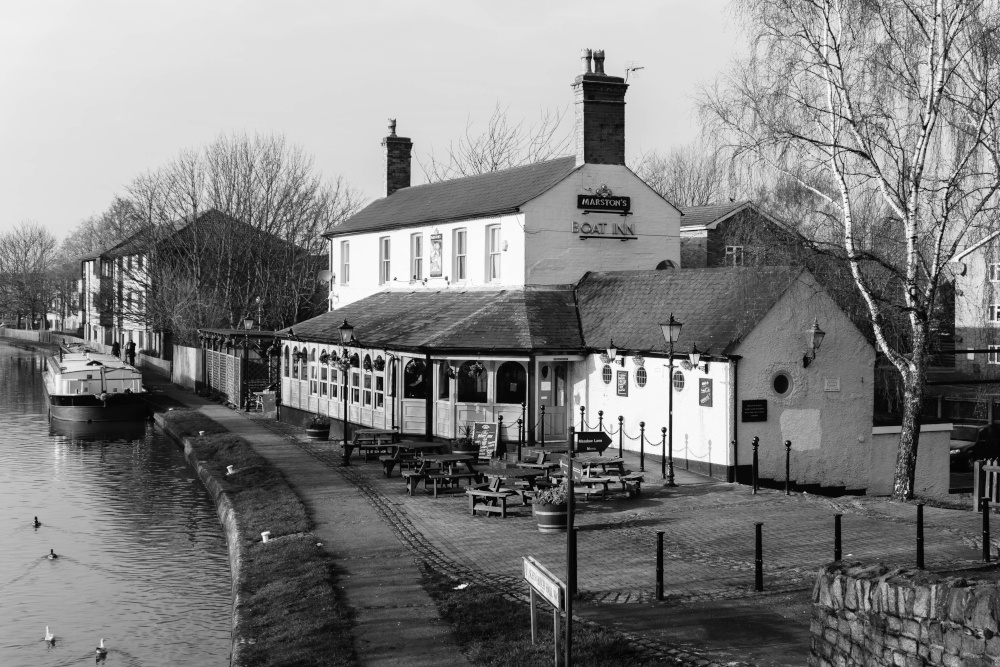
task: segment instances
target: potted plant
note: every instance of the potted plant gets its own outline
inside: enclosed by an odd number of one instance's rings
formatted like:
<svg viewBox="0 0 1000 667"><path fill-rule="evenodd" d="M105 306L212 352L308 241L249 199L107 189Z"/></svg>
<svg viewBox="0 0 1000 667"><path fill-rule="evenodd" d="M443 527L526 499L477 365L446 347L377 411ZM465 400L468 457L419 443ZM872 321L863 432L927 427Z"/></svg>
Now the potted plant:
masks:
<svg viewBox="0 0 1000 667"><path fill-rule="evenodd" d="M568 517L567 511L568 491L566 483L561 483L555 486L536 492L532 502L532 509L538 525L538 530L543 533L562 532L567 531Z"/></svg>
<svg viewBox="0 0 1000 667"><path fill-rule="evenodd" d="M306 427L306 436L313 439L328 440L331 426L329 419L318 415L311 418Z"/></svg>
<svg viewBox="0 0 1000 667"><path fill-rule="evenodd" d="M452 449L454 454L469 455L476 456L479 452L479 447L475 444L473 436L474 432L474 426L470 423L465 423L459 427L459 436L453 444Z"/></svg>

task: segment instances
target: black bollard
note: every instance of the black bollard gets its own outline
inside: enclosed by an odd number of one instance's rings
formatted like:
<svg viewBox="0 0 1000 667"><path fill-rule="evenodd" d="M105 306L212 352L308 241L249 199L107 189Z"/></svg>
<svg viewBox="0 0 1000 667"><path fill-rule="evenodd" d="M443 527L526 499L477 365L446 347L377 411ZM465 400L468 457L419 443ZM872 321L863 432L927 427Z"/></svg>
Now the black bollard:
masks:
<svg viewBox="0 0 1000 667"><path fill-rule="evenodd" d="M762 540L762 521L755 523L755 591L760 592L764 591L763 578Z"/></svg>
<svg viewBox="0 0 1000 667"><path fill-rule="evenodd" d="M659 602L663 600L663 543L664 531L657 531L657 544L656 567L656 598Z"/></svg>
<svg viewBox="0 0 1000 667"><path fill-rule="evenodd" d="M667 460L667 452L666 437L667 431L666 427L661 427L661 454L662 452L661 461L661 479L666 480L667 478L666 464Z"/></svg>
<svg viewBox="0 0 1000 667"><path fill-rule="evenodd" d="M621 458L623 457L623 423L624 419L623 415L618 417L619 427L619 448L618 457Z"/></svg>
<svg viewBox="0 0 1000 667"><path fill-rule="evenodd" d="M540 444L543 448L545 445L545 425L544 421L545 413L545 406L541 404L540 409L540 418L539 422L540 430Z"/></svg>
<svg viewBox="0 0 1000 667"><path fill-rule="evenodd" d="M579 409L581 414L580 431L585 431L586 427L585 414L586 410L585 406L581 405Z"/></svg>
<svg viewBox="0 0 1000 667"><path fill-rule="evenodd" d="M497 447L496 452L503 451L503 460L509 460L509 454L504 443L503 415L497 415ZM500 455L498 452L497 455L498 460L500 459Z"/></svg>
<svg viewBox="0 0 1000 667"><path fill-rule="evenodd" d="M834 552L834 560L838 561L842 560L842 530L841 528L842 514L835 514L835 529Z"/></svg>
<svg viewBox="0 0 1000 667"><path fill-rule="evenodd" d="M982 558L983 562L990 562L991 557L990 554L990 502L988 496L981 499L982 507L982 538L983 542L982 551Z"/></svg>
<svg viewBox="0 0 1000 667"><path fill-rule="evenodd" d="M790 440L786 440L784 444L786 449L786 470L785 491L785 495L790 495L790 452L792 444Z"/></svg>
<svg viewBox="0 0 1000 667"><path fill-rule="evenodd" d="M603 410L599 410L598 413L598 430L599 432L603 432Z"/></svg>
<svg viewBox="0 0 1000 667"><path fill-rule="evenodd" d="M758 459L759 437L755 436L752 440L753 455L752 470L752 484L753 494L756 494L759 488L759 470Z"/></svg>
<svg viewBox="0 0 1000 667"><path fill-rule="evenodd" d="M924 569L924 541L923 518L924 503L918 503L917 508L917 552L916 557L918 569Z"/></svg>
<svg viewBox="0 0 1000 667"><path fill-rule="evenodd" d="M524 424L522 418L518 418L517 422L518 424L518 438L517 461L521 463L522 457L522 450L524 441L523 437L524 433Z"/></svg>
<svg viewBox="0 0 1000 667"><path fill-rule="evenodd" d="M645 439L644 434L645 422L641 420L640 424L640 472L644 472L644 449Z"/></svg>

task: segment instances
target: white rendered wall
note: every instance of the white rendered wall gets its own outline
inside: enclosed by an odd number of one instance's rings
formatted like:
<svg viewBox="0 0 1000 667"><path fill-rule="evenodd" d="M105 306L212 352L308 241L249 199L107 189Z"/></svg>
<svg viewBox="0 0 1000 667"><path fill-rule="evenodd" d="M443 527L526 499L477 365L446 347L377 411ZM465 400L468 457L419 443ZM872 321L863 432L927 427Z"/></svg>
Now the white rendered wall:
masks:
<svg viewBox="0 0 1000 667"><path fill-rule="evenodd" d="M791 477L796 483L863 488L868 484L869 441L872 432L874 364L874 350L846 316L808 274L803 274L733 352L743 357L738 364L738 402L736 407L739 465L750 465L752 460L751 438L760 437L760 473L763 478L785 479L785 440L791 440ZM815 317L826 334L816 358L807 369L803 367L802 358L806 349L806 333ZM740 422L741 401L748 399L767 399L767 422ZM791 392L781 397L773 390L773 377L780 372L787 372L791 379Z"/></svg>
<svg viewBox="0 0 1000 667"><path fill-rule="evenodd" d="M551 189L523 206L526 224L525 284L574 284L588 271L633 270L652 270L662 261L669 260L680 266L680 212L656 193L625 166L586 164ZM632 216L602 213L584 213L576 208L577 196L592 193L605 184L617 196L631 197ZM574 233L574 222L580 225L603 224L607 238L579 239L580 231ZM613 224L623 222L633 226L638 240L616 240L610 232Z"/></svg>

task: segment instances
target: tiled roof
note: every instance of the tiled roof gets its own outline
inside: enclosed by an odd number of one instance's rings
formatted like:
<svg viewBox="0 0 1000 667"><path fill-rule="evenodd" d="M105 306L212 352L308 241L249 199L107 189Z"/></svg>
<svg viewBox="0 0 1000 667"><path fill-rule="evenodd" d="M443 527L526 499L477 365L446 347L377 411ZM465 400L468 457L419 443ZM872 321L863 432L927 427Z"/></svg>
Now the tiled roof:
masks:
<svg viewBox="0 0 1000 667"><path fill-rule="evenodd" d="M425 347L441 350L467 350L478 353L497 351L526 353L532 350L577 350L583 348L572 288L533 288L498 291L387 291L378 293L337 310L294 325L278 334L292 334L298 340L339 343L338 329L345 319L354 327L354 334L363 346L376 348L413 349Z"/></svg>
<svg viewBox="0 0 1000 667"><path fill-rule="evenodd" d="M716 221L729 215L746 206L752 203L747 200L730 202L693 207L682 208L683 216L681 222L681 226L685 228L690 227L706 227Z"/></svg>
<svg viewBox="0 0 1000 667"><path fill-rule="evenodd" d="M688 353L694 344L702 351L720 355L730 353L736 345L760 320L803 271L789 268L728 267L724 268L651 271L628 271L588 273L577 287L581 327L589 349L605 349L612 339L618 348L629 351L666 352L668 348L658 324L668 321L671 314L684 325L675 348Z"/></svg>
<svg viewBox="0 0 1000 667"><path fill-rule="evenodd" d="M336 236L350 233L378 231L432 222L467 219L512 213L525 203L543 193L564 179L576 168L575 157L571 156L459 179L399 189L389 196L376 200L325 235Z"/></svg>

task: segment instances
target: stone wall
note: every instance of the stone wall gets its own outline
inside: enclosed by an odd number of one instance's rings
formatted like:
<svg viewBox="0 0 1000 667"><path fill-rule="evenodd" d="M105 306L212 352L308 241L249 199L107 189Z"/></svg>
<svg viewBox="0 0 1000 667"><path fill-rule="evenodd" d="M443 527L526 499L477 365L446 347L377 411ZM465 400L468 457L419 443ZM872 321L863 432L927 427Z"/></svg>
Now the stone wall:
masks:
<svg viewBox="0 0 1000 667"><path fill-rule="evenodd" d="M811 667L842 667L877 665L907 667L942 666L951 667L980 667L1000 665L1000 638L997 634L1000 617L1000 569L993 565L945 576L923 571L891 570L882 564L870 565L837 562L821 570L814 588L811 651L808 663Z"/></svg>

